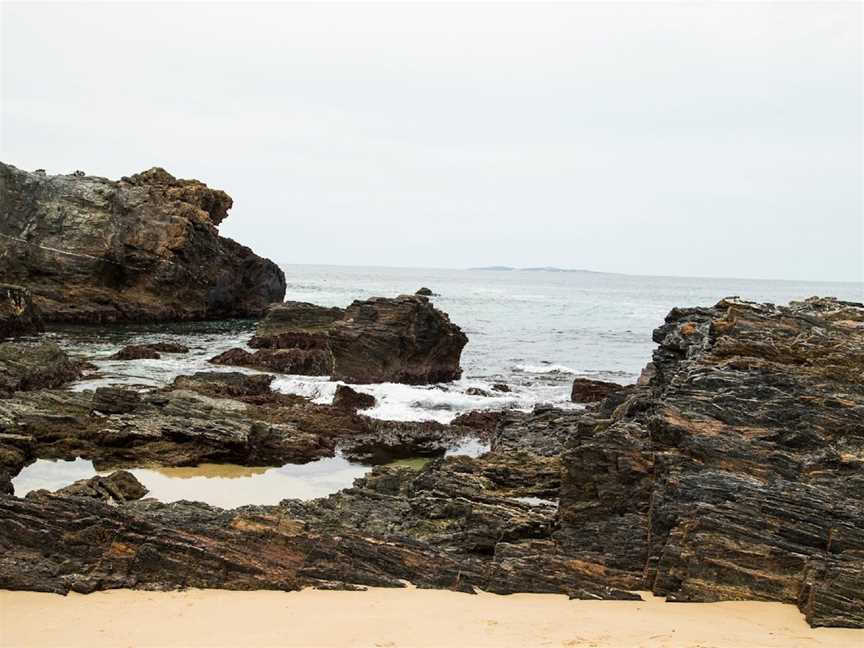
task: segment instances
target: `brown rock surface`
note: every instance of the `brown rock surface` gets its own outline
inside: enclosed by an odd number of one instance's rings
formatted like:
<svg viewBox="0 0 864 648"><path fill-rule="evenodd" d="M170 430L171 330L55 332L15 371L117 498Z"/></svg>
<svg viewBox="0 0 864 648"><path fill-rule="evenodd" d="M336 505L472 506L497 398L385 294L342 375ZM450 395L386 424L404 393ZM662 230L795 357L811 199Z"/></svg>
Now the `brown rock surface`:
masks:
<svg viewBox="0 0 864 648"><path fill-rule="evenodd" d="M217 228L232 205L231 197L196 180L178 180L159 167L118 181L74 174L53 176L26 172L0 162L0 202L4 211L0 224L0 277L30 289L36 306L46 321L90 323L195 319L259 316L269 303L283 299L285 286L284 274L274 263L256 256L250 249L219 235Z"/></svg>
<svg viewBox="0 0 864 648"><path fill-rule="evenodd" d="M451 381L460 378L459 358L467 339L458 326L451 323L447 315L433 307L425 297L409 295L395 298L377 298L354 302L345 309L327 308L301 302L288 302L271 306L249 345L260 350L253 354L240 349L233 349L215 358L211 362L310 375L330 375L332 379L355 384L378 382L398 382L417 384Z"/></svg>
<svg viewBox="0 0 864 648"><path fill-rule="evenodd" d="M578 403L592 403L601 401L611 394L624 388L623 386L616 383L582 378L576 378L573 383L571 393L571 401Z"/></svg>
<svg viewBox="0 0 864 648"><path fill-rule="evenodd" d="M23 287L4 284L0 284L0 340L13 337L38 333L44 328L41 317L32 300L32 296L29 290Z"/></svg>
<svg viewBox="0 0 864 648"><path fill-rule="evenodd" d="M648 385L632 389L618 407L586 412L569 441L561 490L559 542L575 557L634 574L643 586L676 601L755 599L797 602L812 625L864 626L864 431L864 305L816 298L780 307L725 299L712 308L674 309L653 336L659 346L654 355L655 374Z"/></svg>

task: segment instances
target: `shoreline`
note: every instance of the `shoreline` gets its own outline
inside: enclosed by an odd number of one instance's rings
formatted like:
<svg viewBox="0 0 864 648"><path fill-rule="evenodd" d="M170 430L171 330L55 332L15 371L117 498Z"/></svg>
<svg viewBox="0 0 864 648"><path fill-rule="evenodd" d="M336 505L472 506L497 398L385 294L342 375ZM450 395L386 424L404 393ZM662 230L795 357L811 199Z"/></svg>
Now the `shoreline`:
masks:
<svg viewBox="0 0 864 648"><path fill-rule="evenodd" d="M864 630L809 627L795 605L769 602L669 603L643 592L643 602L572 600L558 594L520 594L498 595L481 592L474 596L445 590L370 588L366 591L329 591L309 589L294 592L266 591L191 590L177 591L114 590L64 596L47 593L0 590L0 642L2 646L130 647L307 646L468 647L547 646L608 648L633 646L678 648L793 647L850 647L864 642Z"/></svg>

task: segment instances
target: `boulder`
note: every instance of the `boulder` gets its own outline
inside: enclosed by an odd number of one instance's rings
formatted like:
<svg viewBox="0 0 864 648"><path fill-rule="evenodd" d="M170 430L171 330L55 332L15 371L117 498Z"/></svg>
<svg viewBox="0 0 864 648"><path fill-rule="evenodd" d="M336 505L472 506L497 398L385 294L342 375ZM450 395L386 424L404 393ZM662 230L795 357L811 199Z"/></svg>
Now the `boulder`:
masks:
<svg viewBox="0 0 864 648"><path fill-rule="evenodd" d="M249 249L218 234L218 228L233 203L231 197L196 180L181 180L158 168L116 181L76 174L55 176L28 172L0 162L0 201L4 212L0 224L0 277L29 288L44 321L86 323L204 319L260 316L268 304L284 298L285 280L282 271L270 261L257 256Z"/></svg>
<svg viewBox="0 0 864 648"><path fill-rule="evenodd" d="M592 403L601 401L611 394L624 388L623 386L616 383L582 378L576 378L573 383L571 393L571 401L578 403Z"/></svg>
<svg viewBox="0 0 864 648"><path fill-rule="evenodd" d="M70 485L55 491L56 495L93 498L108 502L114 502L119 503L141 499L148 493L148 489L142 485L132 473L121 469L106 476L97 475L91 478L77 481Z"/></svg>
<svg viewBox="0 0 864 648"><path fill-rule="evenodd" d="M232 348L210 359L210 363L218 365L246 367L289 374L306 375L327 375L332 367L332 359L326 351L319 349L306 350L297 348L283 349L259 349L253 352L238 348Z"/></svg>
<svg viewBox="0 0 864 648"><path fill-rule="evenodd" d="M80 378L88 364L71 358L56 343L50 342L29 343L25 342L0 342L0 397L9 396L14 392L59 387Z"/></svg>
<svg viewBox="0 0 864 648"><path fill-rule="evenodd" d="M423 296L427 297L434 296L434 294L432 290L427 287L422 287L416 291L415 294L419 296Z"/></svg>
<svg viewBox="0 0 864 648"><path fill-rule="evenodd" d="M42 331L44 327L38 309L34 306L31 293L28 289L18 286L0 284L0 340L25 335L31 335Z"/></svg>
<svg viewBox="0 0 864 648"><path fill-rule="evenodd" d="M345 309L322 307L306 303L288 302L271 306L249 345L259 350L254 353L233 349L211 360L217 364L227 364L309 375L330 375L331 379L356 384L387 382L423 384L456 380L461 376L460 357L467 338L458 326L451 323L448 316L435 308L423 297L409 295L395 298L376 298L354 302Z"/></svg>
<svg viewBox="0 0 864 648"><path fill-rule="evenodd" d="M334 406L351 410L366 409L376 406L376 399L372 395L359 392L346 385L338 385L334 396L333 403Z"/></svg>
<svg viewBox="0 0 864 648"><path fill-rule="evenodd" d="M164 342L155 343L135 345L127 345L111 356L111 359L120 360L155 359L161 359L161 353L186 353L190 349L184 345L178 343Z"/></svg>

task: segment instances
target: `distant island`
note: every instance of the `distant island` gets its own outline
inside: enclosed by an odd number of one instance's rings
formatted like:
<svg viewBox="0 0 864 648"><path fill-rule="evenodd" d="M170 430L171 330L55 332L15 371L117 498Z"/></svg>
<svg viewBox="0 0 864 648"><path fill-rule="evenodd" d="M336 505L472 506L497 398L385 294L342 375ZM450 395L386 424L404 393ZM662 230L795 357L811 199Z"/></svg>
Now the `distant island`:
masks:
<svg viewBox="0 0 864 648"><path fill-rule="evenodd" d="M509 266L485 266L483 267L474 267L468 268L468 270L489 271L526 271L537 272L541 271L546 272L586 273L596 273L593 271L582 269L570 269L551 266L518 268Z"/></svg>

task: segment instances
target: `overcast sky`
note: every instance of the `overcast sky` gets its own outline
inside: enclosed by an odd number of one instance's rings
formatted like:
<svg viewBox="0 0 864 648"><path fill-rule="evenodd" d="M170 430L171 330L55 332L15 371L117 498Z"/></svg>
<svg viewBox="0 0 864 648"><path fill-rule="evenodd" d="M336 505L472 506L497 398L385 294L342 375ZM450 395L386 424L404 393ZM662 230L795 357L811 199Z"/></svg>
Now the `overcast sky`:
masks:
<svg viewBox="0 0 864 648"><path fill-rule="evenodd" d="M864 277L862 217L862 6L857 3L772 4L372 5L199 4L185 5L2 3L2 108L0 159L25 169L64 174L75 169L115 179L156 165L227 191L236 202L221 231L279 262L443 267L552 265L627 273L861 281Z"/></svg>

